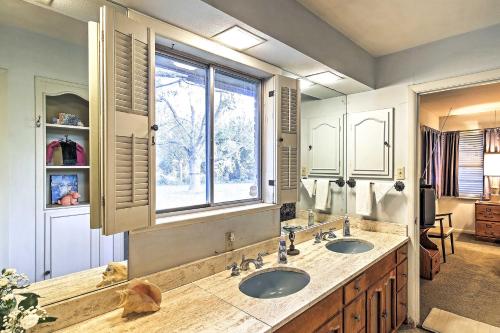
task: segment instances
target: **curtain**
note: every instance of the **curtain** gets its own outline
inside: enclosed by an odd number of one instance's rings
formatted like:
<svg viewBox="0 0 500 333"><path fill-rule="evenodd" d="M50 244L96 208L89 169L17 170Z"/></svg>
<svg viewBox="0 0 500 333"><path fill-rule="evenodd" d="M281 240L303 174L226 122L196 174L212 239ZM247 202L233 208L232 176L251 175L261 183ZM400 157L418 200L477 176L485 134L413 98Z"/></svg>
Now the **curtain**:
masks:
<svg viewBox="0 0 500 333"><path fill-rule="evenodd" d="M422 142L422 146L421 159L422 177L427 185L433 185L436 191L436 197L441 197L441 133L437 130L423 125L421 128Z"/></svg>
<svg viewBox="0 0 500 333"><path fill-rule="evenodd" d="M485 153L500 152L500 127L495 128L485 129L484 134ZM491 194L492 188L500 188L500 177L485 176L484 183L484 191L483 196L485 200L491 199Z"/></svg>
<svg viewBox="0 0 500 333"><path fill-rule="evenodd" d="M459 159L459 148L460 132L446 132L442 134L442 173L441 177L442 181L441 192L441 196L446 196L459 197L458 179Z"/></svg>

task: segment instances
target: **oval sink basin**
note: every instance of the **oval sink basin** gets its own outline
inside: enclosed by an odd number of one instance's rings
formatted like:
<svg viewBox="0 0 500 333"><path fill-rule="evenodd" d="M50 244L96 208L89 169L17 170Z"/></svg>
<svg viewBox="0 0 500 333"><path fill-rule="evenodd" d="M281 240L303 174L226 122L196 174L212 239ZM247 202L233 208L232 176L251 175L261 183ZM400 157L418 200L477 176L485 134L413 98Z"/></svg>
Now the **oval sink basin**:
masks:
<svg viewBox="0 0 500 333"><path fill-rule="evenodd" d="M239 287L240 291L248 296L261 299L266 299L283 297L297 292L304 288L310 281L310 277L306 272L297 270L285 269L274 269L266 271L260 272L242 281Z"/></svg>
<svg viewBox="0 0 500 333"><path fill-rule="evenodd" d="M374 248L373 244L367 241L355 239L341 239L335 240L330 242L325 245L327 249L334 252L348 254L352 254L361 253L369 251Z"/></svg>

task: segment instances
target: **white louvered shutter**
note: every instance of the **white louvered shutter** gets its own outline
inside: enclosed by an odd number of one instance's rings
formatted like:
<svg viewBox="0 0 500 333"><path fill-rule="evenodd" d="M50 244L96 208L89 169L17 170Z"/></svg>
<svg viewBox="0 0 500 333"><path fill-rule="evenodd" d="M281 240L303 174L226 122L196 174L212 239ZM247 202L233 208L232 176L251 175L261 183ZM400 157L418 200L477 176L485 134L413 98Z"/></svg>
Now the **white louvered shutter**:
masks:
<svg viewBox="0 0 500 333"><path fill-rule="evenodd" d="M299 176L299 172L300 158L299 154L300 120L299 116L300 102L300 95L298 81L294 79L278 76L277 75L275 85L275 92L277 104L278 126L278 147L277 151L278 169L278 179L277 183L278 189L278 203L298 202Z"/></svg>
<svg viewBox="0 0 500 333"><path fill-rule="evenodd" d="M103 124L101 137L104 141L103 148L104 205L103 228L106 235L148 227L154 216L154 150L152 145L154 132L150 131L154 120L154 34L145 26L107 7L101 8L102 49L101 60L103 66L102 89Z"/></svg>

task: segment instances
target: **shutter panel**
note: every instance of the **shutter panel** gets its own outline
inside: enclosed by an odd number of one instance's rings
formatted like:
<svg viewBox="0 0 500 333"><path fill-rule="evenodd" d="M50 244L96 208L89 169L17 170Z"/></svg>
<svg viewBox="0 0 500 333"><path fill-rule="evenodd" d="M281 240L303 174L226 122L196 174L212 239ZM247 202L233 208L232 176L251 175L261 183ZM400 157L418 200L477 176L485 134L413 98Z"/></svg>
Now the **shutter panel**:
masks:
<svg viewBox="0 0 500 333"><path fill-rule="evenodd" d="M154 34L147 27L124 16L107 7L102 7L101 12L102 46L101 61L104 66L101 80L103 101L103 133L100 138L104 140L103 151L104 220L103 227L105 235L147 227L154 216L153 192L154 188L154 152L150 127L154 122Z"/></svg>
<svg viewBox="0 0 500 333"><path fill-rule="evenodd" d="M278 76L276 78L275 91L277 103L278 125L278 179L277 183L278 189L278 203L298 202L299 178L299 166L300 162L299 149L299 136L300 130L299 126L300 120L299 115L300 102L298 81L294 79Z"/></svg>

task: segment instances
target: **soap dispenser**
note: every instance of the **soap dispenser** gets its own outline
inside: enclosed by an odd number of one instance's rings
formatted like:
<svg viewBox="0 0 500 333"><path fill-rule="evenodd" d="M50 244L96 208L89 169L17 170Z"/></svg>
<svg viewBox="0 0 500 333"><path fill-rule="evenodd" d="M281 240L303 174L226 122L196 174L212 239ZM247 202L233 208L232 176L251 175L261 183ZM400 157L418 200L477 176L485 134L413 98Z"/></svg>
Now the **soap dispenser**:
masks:
<svg viewBox="0 0 500 333"><path fill-rule="evenodd" d="M287 262L287 252L285 235L282 233L279 241L278 256L278 263L281 264L286 264Z"/></svg>

